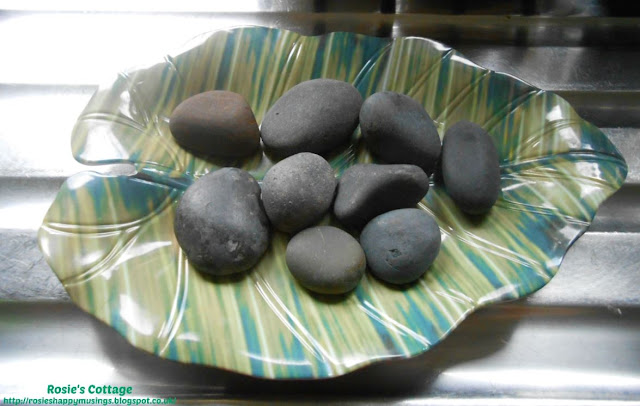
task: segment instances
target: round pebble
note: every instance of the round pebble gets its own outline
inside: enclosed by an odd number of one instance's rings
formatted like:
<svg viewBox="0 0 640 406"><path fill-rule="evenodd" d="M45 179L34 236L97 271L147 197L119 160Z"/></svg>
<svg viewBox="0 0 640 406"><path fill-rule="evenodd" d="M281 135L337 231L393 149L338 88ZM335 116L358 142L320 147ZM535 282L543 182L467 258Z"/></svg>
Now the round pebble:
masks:
<svg viewBox="0 0 640 406"><path fill-rule="evenodd" d="M330 79L317 79L303 82L293 87L278 99L265 115L261 127L262 138L266 148L274 155L281 158L301 152L311 152L319 154L324 154L343 144L347 143L358 124L358 117L362 101L361 95L351 84L341 81Z"/></svg>
<svg viewBox="0 0 640 406"><path fill-rule="evenodd" d="M359 117L361 130L367 147L372 153L388 163L399 163L416 165L422 168L427 175L431 175L435 169L441 150L441 144L437 129L432 119L420 103L408 96L390 91L384 91L372 95L365 100L360 111Z"/></svg>
<svg viewBox="0 0 640 406"><path fill-rule="evenodd" d="M414 165L397 164L393 165L358 164L346 169L339 181L338 190L334 206L334 213L339 221L348 226L360 229L375 216L391 210L415 206L426 194L429 188L429 178L422 169Z"/></svg>
<svg viewBox="0 0 640 406"><path fill-rule="evenodd" d="M245 99L239 94L227 91L209 91L192 96L185 100L175 108L170 118L170 130L177 143L184 148L198 154L217 157L230 158L244 157L253 154L260 146L260 132L253 113Z"/></svg>
<svg viewBox="0 0 640 406"><path fill-rule="evenodd" d="M360 235L360 240L362 247L365 252L368 266L372 273L381 280L394 284L405 284L415 281L423 275L435 259L439 251L441 242L441 236L439 228L433 217L421 209L400 209L385 213L376 217L367 224Z"/></svg>
<svg viewBox="0 0 640 406"><path fill-rule="evenodd" d="M446 132L443 140L442 163L442 178L447 192L461 210L472 215L481 214L490 210L500 195L500 173L498 153L490 136L482 127L467 121L461 121L451 126Z"/></svg>
<svg viewBox="0 0 640 406"><path fill-rule="evenodd" d="M269 243L269 223L260 201L260 187L254 178L247 172L237 168L223 168L202 177L187 189L177 207L174 224L174 229L177 240L190 262L200 271L214 275L224 275L246 271L255 265L266 250Z"/></svg>
<svg viewBox="0 0 640 406"><path fill-rule="evenodd" d="M293 237L288 244L286 251L286 263L293 276L305 287L314 292L325 294L339 294L349 292L355 288L364 274L366 266L366 260L364 252L358 242L351 235L340 229L329 226L319 226L304 230Z"/></svg>
<svg viewBox="0 0 640 406"><path fill-rule="evenodd" d="M318 155L311 153L299 153L280 161L266 172L262 185L262 199L267 216L276 229L290 233L296 232L317 222L326 214L332 204L337 183L332 167L325 159Z"/></svg>

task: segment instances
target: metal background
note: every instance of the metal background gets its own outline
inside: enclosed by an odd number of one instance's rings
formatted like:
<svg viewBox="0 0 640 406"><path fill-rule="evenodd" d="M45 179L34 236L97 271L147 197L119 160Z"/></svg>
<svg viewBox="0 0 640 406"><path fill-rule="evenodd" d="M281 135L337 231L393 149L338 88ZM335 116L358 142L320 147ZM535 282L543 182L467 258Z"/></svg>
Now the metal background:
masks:
<svg viewBox="0 0 640 406"><path fill-rule="evenodd" d="M83 2L71 0L21 2L0 0L0 395L34 396L45 392L47 384L91 383L133 386L136 395L176 396L182 400L207 400L221 403L332 402L343 404L542 405L640 404L640 15L630 6L635 2L571 1L408 1L270 0L205 2L186 0L136 5L129 1L115 0L86 10ZM382 36L423 36L449 44L480 65L517 76L542 89L554 91L569 100L582 116L600 127L622 151L630 170L623 188L602 206L588 232L570 249L557 276L544 288L527 299L479 310L433 350L412 359L374 365L339 378L321 381L271 382L223 371L162 360L132 347L114 331L74 307L37 247L36 229L65 178L85 168L71 158L70 135L74 121L97 87L123 68L154 60L203 32L244 23L284 28L308 34L342 30ZM124 170L113 166L100 171Z"/></svg>

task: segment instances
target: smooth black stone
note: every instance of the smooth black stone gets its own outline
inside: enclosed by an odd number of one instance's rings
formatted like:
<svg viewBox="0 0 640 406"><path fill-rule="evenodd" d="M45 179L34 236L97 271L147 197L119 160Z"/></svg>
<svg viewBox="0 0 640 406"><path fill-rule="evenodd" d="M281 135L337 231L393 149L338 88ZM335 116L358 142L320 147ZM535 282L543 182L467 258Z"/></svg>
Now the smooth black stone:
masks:
<svg viewBox="0 0 640 406"><path fill-rule="evenodd" d="M339 181L337 194L334 206L334 213L339 221L348 226L360 229L374 217L387 211L415 206L426 194L429 188L429 178L422 169L414 165L397 164L393 165L359 164L346 169Z"/></svg>
<svg viewBox="0 0 640 406"><path fill-rule="evenodd" d="M319 221L331 207L337 183L332 167L325 159L318 155L311 153L300 153L280 161L266 172L262 185L262 199L266 213L274 227L281 231L290 233L298 231Z"/></svg>
<svg viewBox="0 0 640 406"><path fill-rule="evenodd" d="M432 119L420 103L408 96L390 91L384 91L372 95L365 100L360 111L360 126L367 148L375 155L387 163L399 163L416 165L422 168L427 175L431 175L435 169L441 150L441 144L437 129Z"/></svg>
<svg viewBox="0 0 640 406"><path fill-rule="evenodd" d="M443 140L442 164L442 177L447 192L461 210L472 215L481 214L490 210L500 195L500 175L499 158L495 145L487 132L476 124L466 121L460 121L452 126L447 130Z"/></svg>
<svg viewBox="0 0 640 406"><path fill-rule="evenodd" d="M415 281L423 275L435 259L440 249L441 239L440 229L431 215L421 209L400 209L385 213L376 217L367 224L360 235L360 242L366 255L368 267L375 276L384 281L394 284L405 284Z"/></svg>
<svg viewBox="0 0 640 406"><path fill-rule="evenodd" d="M185 100L174 109L170 119L170 130L176 141L183 148L202 155L229 158L243 157L253 154L260 146L260 132L252 110L242 95L227 91L207 91L193 96Z"/></svg>
<svg viewBox="0 0 640 406"><path fill-rule="evenodd" d="M357 240L343 230L329 226L319 226L304 230L294 236L290 241L286 250L286 263L291 273L304 287L315 292L325 294L339 294L349 292L355 288L364 274L366 266L365 254Z"/></svg>
<svg viewBox="0 0 640 406"><path fill-rule="evenodd" d="M358 124L358 117L362 101L360 93L349 83L331 79L316 79L303 82L293 87L278 99L265 115L261 127L262 138L265 146L272 155L282 158L301 152L311 152L319 154L324 154L343 144L347 143Z"/></svg>
<svg viewBox="0 0 640 406"><path fill-rule="evenodd" d="M237 168L223 168L202 177L187 189L177 207L174 224L175 236L190 262L200 271L214 275L225 275L245 271L254 266L266 250L269 243L269 222L260 202L260 187L254 178L247 172Z"/></svg>

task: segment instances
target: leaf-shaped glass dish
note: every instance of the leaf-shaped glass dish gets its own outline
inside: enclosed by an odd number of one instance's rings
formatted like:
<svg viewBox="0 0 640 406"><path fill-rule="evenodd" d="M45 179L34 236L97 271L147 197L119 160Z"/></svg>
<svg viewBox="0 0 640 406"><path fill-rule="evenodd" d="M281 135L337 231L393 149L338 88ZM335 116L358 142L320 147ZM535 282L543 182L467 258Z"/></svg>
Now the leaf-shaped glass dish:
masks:
<svg viewBox="0 0 640 406"><path fill-rule="evenodd" d="M313 378L337 376L378 360L407 357L424 352L448 335L470 312L489 303L522 297L544 286L556 272L567 249L588 227L599 205L621 185L628 169L620 154L599 129L580 118L564 99L506 75L483 69L441 44L422 38L376 38L344 32L310 37L287 31L253 26L205 34L193 46L152 66L120 74L110 86L98 90L78 120L72 138L73 154L80 162L97 165L118 162L134 163L138 172L131 176L106 176L90 172L74 175L64 184L40 228L39 241L46 258L77 305L114 328L135 346L171 360L209 365L263 378ZM352 82L364 97L383 89L404 93L420 101L437 123L440 134L462 118L479 124L491 134L499 151L503 194L488 216L476 221L463 215L436 183L419 206L435 216L443 232L442 250L430 270L418 282L404 289L392 288L367 275L353 293L338 301L321 300L302 288L289 274L284 259L287 236L276 233L268 251L256 267L240 277L213 281L192 270L173 234L174 207L185 189L198 177L221 166L242 166L260 180L272 162L262 154L240 161L213 161L197 158L177 146L169 133L168 118L174 107L187 97L210 89L227 89L241 94L250 102L259 123L266 111L285 91L300 82L321 76ZM352 163L372 161L354 133L353 145L330 158L338 174Z"/></svg>

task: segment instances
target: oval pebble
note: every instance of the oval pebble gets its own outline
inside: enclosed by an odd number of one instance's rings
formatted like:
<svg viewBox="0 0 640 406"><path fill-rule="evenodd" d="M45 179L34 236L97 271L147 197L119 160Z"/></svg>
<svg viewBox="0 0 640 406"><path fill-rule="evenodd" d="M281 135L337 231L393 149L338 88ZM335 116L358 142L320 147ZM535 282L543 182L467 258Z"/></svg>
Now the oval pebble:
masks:
<svg viewBox="0 0 640 406"><path fill-rule="evenodd" d="M447 192L459 208L466 213L474 215L484 213L490 210L500 195L500 171L498 154L495 146L490 136L482 127L467 121L461 121L451 126L446 132L443 140L442 163L442 178Z"/></svg>
<svg viewBox="0 0 640 406"><path fill-rule="evenodd" d="M339 180L337 196L334 205L334 213L339 221L348 226L360 229L375 216L391 210L415 206L426 194L429 188L429 179L422 169L414 165L405 165L401 164L391 165L365 164L357 164L347 169Z"/></svg>
<svg viewBox="0 0 640 406"><path fill-rule="evenodd" d="M311 152L319 154L327 153L342 144L347 143L358 124L358 117L362 101L361 95L351 84L341 81L330 79L316 79L303 82L293 87L278 99L265 115L261 127L262 138L266 148L275 156L281 158L301 152Z"/></svg>
<svg viewBox="0 0 640 406"><path fill-rule="evenodd" d="M298 231L319 221L331 207L337 183L333 170L329 163L319 155L311 153L299 153L280 161L267 172L262 183L262 199L267 216L276 229L290 233Z"/></svg>
<svg viewBox="0 0 640 406"><path fill-rule="evenodd" d="M202 177L187 189L177 207L174 224L175 236L190 262L200 271L214 275L223 275L241 272L253 267L267 249L269 242L269 223L260 201L260 187L254 178L247 172L237 168L223 168Z"/></svg>
<svg viewBox="0 0 640 406"><path fill-rule="evenodd" d="M295 235L290 241L286 250L286 263L291 273L303 286L312 291L324 294L339 294L349 292L355 288L364 274L366 266L366 260L364 252L356 239L344 231L335 227L327 226L319 226L306 229Z"/></svg>
<svg viewBox="0 0 640 406"><path fill-rule="evenodd" d="M180 103L174 110L170 118L170 130L177 143L184 148L198 154L227 158L245 157L254 153L260 146L260 132L253 113L250 107L242 95L227 91L218 90L201 93L193 96Z"/></svg>
<svg viewBox="0 0 640 406"><path fill-rule="evenodd" d="M360 235L360 241L366 255L368 267L375 276L384 281L394 284L405 284L415 281L423 275L435 259L440 249L441 239L440 229L431 215L421 209L400 209L385 213L376 217L367 224Z"/></svg>
<svg viewBox="0 0 640 406"><path fill-rule="evenodd" d="M367 147L372 153L388 163L396 164L400 163L417 165L423 169L427 175L431 175L435 169L441 150L441 144L437 129L432 119L420 103L406 95L388 91L384 91L372 95L365 100L360 111L359 117L361 130Z"/></svg>

